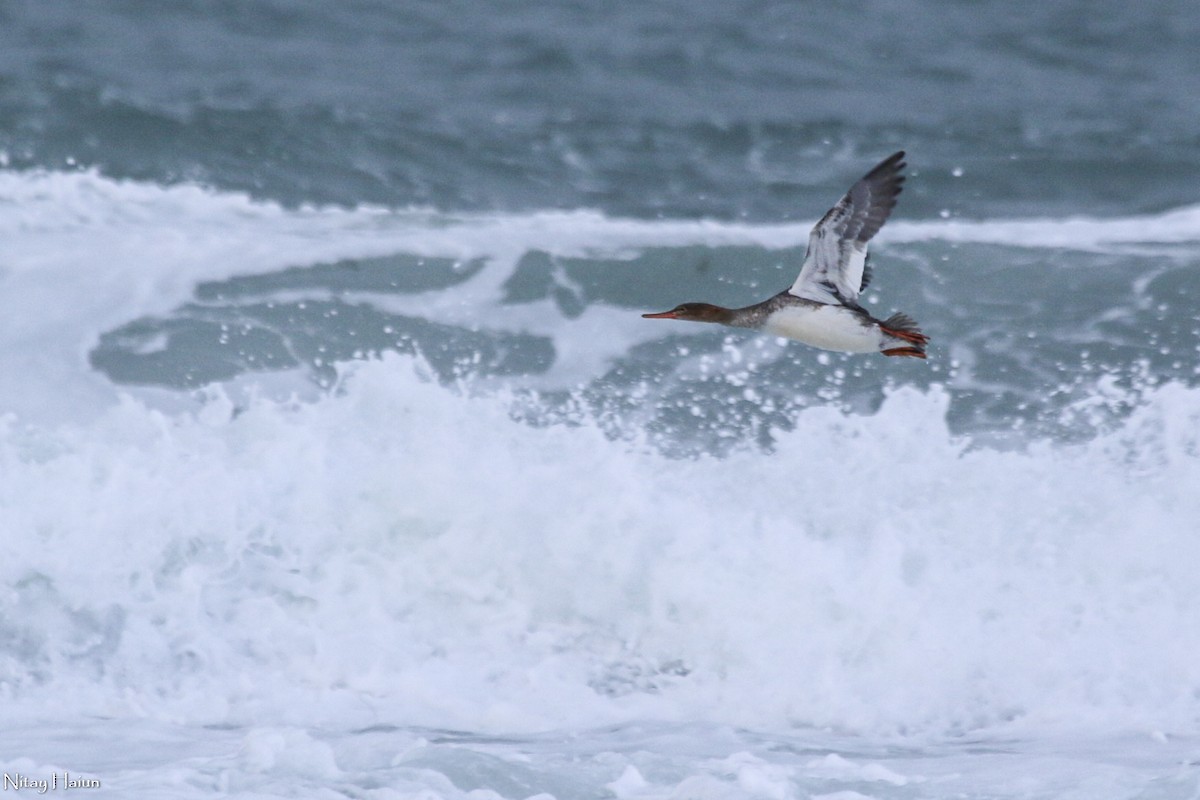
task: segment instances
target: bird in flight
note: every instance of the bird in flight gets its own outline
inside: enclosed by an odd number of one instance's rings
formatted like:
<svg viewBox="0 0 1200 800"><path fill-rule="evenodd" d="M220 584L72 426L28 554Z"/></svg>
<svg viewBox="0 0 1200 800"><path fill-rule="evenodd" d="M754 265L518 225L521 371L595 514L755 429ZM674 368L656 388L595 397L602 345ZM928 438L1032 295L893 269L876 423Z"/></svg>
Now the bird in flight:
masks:
<svg viewBox="0 0 1200 800"><path fill-rule="evenodd" d="M757 304L731 309L707 303L689 302L663 312L642 314L646 319L672 319L713 323L756 330L792 339L826 350L857 353L880 352L887 356L926 358L925 347L929 339L908 314L896 313L884 320L876 319L857 300L872 278L867 259L868 243L889 217L904 183L905 154L902 150L885 159L852 186L842 199L814 226L800 273L792 287Z"/></svg>

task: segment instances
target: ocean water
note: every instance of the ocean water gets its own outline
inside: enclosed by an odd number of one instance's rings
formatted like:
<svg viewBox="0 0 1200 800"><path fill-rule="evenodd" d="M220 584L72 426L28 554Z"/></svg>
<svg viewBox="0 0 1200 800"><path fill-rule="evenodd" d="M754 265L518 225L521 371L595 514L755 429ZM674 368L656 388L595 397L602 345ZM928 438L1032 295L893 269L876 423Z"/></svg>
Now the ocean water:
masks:
<svg viewBox="0 0 1200 800"><path fill-rule="evenodd" d="M1200 67L1200 6L1183 2L1001 3L527 2L0 2L0 778L6 791L103 797L907 800L922 798L1195 798L1200 796ZM867 168L905 148L911 177L873 251L872 311L911 313L932 338L928 361L833 354L743 331L640 318L688 299L747 305L792 283L812 224Z"/></svg>

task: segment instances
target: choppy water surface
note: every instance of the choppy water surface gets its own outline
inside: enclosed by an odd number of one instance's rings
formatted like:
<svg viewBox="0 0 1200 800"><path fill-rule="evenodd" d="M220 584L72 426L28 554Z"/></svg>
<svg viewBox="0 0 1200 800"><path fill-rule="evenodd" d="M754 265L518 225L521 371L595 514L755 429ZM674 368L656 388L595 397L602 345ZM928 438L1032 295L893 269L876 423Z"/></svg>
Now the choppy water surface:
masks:
<svg viewBox="0 0 1200 800"><path fill-rule="evenodd" d="M1200 194L1198 11L1184 3L993 6L878 2L806 10L783 4L615 4L185 3L130 3L0 4L0 697L0 768L8 776L92 775L91 795L644 798L1193 797L1198 784L1200 527ZM640 318L690 299L744 306L792 283L813 222L875 161L903 147L912 168L896 213L875 242L869 308L907 311L933 338L928 362L832 354L741 331Z"/></svg>

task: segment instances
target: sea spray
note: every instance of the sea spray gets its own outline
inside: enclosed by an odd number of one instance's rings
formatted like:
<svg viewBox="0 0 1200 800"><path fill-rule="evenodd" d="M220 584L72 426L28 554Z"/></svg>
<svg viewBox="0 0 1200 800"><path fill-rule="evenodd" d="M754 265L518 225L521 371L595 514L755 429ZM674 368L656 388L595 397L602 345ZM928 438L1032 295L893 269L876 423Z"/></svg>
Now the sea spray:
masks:
<svg viewBox="0 0 1200 800"><path fill-rule="evenodd" d="M950 732L1019 724L1066 729L1095 724L1173 729L1196 717L1195 609L1177 599L1195 593L1194 486L1200 475L1195 433L1200 394L1178 386L1155 391L1123 429L1081 445L1039 444L1019 453L976 448L946 428L947 393L897 389L873 415L819 407L803 412L772 454L747 446L722 459L674 460L604 434L593 424L531 428L510 418L504 397L463 396L420 377L411 360L391 358L355 366L339 393L311 403L256 400L238 408L218 395L199 412L168 416L129 399L87 427L7 428L0 446L6 477L0 507L14 557L4 562L5 678L13 708L71 707L219 723L267 713L294 720L403 718L429 724L512 730L602 724L633 716L720 720L743 725L832 725L868 733Z"/></svg>

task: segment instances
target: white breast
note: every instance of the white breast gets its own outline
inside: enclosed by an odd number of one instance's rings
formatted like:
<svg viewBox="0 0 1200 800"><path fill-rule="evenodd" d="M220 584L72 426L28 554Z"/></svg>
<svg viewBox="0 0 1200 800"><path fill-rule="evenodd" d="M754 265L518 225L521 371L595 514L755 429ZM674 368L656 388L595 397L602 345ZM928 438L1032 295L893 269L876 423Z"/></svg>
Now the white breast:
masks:
<svg viewBox="0 0 1200 800"><path fill-rule="evenodd" d="M829 305L812 306L806 305L790 305L776 311L768 317L762 327L764 332L797 340L822 349L846 352L876 352L881 348L882 336L877 326L869 323L865 324L861 316L844 307Z"/></svg>

